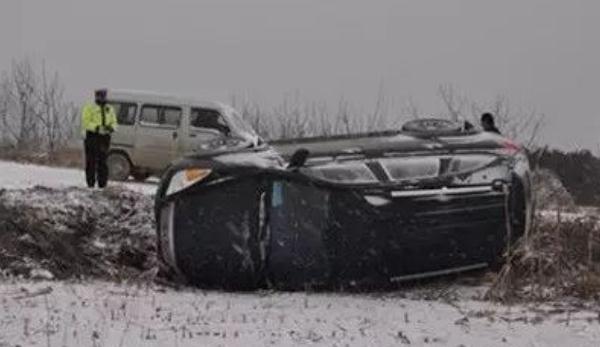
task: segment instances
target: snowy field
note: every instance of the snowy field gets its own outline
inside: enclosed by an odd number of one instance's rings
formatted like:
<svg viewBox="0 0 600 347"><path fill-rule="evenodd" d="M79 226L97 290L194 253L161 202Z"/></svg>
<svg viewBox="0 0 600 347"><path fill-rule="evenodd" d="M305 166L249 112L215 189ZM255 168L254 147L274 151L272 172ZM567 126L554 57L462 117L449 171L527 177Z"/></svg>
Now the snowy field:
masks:
<svg viewBox="0 0 600 347"><path fill-rule="evenodd" d="M46 187L58 188L73 187L86 187L84 170L48 167L30 164L21 164L12 162L0 161L0 189L27 188L38 185ZM125 186L129 189L142 193L149 194L154 194L156 187L156 179L143 183L131 182L125 183L109 182L109 186Z"/></svg>
<svg viewBox="0 0 600 347"><path fill-rule="evenodd" d="M575 301L538 304L503 305L482 300L486 285L468 285L446 280L432 281L419 287L414 285L388 293L352 294L255 292L251 293L231 293L162 287L154 285L120 284L98 281L51 281L33 282L28 279L0 279L0 346L294 346L600 346L600 307ZM0 189L26 188L38 185L55 188L84 187L83 172L79 170L51 168L0 161ZM156 184L110 183L150 195L155 191Z"/></svg>
<svg viewBox="0 0 600 347"><path fill-rule="evenodd" d="M407 292L365 295L289 293L261 293L241 294L142 287L104 283L17 282L0 284L0 346L245 346L402 346L598 346L600 339L600 319L598 311L581 308L575 311L559 305L504 306L474 299L480 295L483 289L464 287L413 289Z"/></svg>

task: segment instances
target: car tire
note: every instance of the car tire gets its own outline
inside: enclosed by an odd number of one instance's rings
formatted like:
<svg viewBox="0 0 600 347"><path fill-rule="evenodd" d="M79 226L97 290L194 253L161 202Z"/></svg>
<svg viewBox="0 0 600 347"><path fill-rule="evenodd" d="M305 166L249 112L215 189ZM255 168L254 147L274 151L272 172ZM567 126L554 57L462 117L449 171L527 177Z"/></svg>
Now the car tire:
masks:
<svg viewBox="0 0 600 347"><path fill-rule="evenodd" d="M119 152L110 152L107 159L107 163L109 174L109 179L115 181L126 181L131 173L132 166L130 161L128 157L124 154Z"/></svg>
<svg viewBox="0 0 600 347"><path fill-rule="evenodd" d="M511 244L513 244L526 233L526 230L528 215L527 201L525 189L523 183L519 177L513 177L513 181L510 202L510 213L513 232L512 237Z"/></svg>

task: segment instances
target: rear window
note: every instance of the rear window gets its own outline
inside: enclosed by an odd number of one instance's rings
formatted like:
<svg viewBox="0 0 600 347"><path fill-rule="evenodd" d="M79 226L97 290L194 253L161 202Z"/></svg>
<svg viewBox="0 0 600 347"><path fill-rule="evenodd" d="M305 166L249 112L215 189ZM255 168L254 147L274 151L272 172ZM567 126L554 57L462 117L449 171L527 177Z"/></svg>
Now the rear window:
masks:
<svg viewBox="0 0 600 347"><path fill-rule="evenodd" d="M381 159L380 163L392 181L393 180L404 180L428 178L436 177L440 171L440 157L416 157L412 158L404 157L400 158Z"/></svg>
<svg viewBox="0 0 600 347"><path fill-rule="evenodd" d="M304 171L308 174L328 181L351 184L357 184L378 182L378 180L370 169L362 162L349 162L345 163L338 163L312 167Z"/></svg>

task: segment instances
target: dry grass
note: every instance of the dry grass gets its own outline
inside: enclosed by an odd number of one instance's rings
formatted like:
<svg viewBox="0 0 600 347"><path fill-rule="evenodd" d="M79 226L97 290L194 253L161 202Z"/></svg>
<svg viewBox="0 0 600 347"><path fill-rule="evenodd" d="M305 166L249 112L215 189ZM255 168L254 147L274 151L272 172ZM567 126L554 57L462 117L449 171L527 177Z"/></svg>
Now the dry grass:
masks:
<svg viewBox="0 0 600 347"><path fill-rule="evenodd" d="M9 148L0 148L0 159L24 163L36 164L56 167L83 168L83 148L63 148L54 152L50 153L46 151L21 150L17 150Z"/></svg>
<svg viewBox="0 0 600 347"><path fill-rule="evenodd" d="M577 216L570 218L562 218L558 216L552 220L540 218L539 222L531 233L519 242L505 264L488 293L489 298L504 301L537 300L547 300L568 297L585 299L600 300L600 230L597 217Z"/></svg>

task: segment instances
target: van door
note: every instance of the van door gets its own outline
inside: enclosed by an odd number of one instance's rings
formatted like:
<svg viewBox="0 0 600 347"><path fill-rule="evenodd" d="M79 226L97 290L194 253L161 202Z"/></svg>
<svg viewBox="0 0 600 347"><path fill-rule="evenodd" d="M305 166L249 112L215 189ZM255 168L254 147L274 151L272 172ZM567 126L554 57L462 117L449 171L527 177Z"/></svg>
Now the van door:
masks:
<svg viewBox="0 0 600 347"><path fill-rule="evenodd" d="M147 168L157 171L164 169L168 164L176 158L182 115L182 108L176 106L152 105L144 104L140 113L138 130L136 135L135 156L136 166Z"/></svg>
<svg viewBox="0 0 600 347"><path fill-rule="evenodd" d="M137 104L129 102L112 101L112 100L107 103L112 106L117 117L118 129L112 136L111 147L123 149L129 152L133 149L135 142L135 131L137 108Z"/></svg>
<svg viewBox="0 0 600 347"><path fill-rule="evenodd" d="M230 129L220 111L215 109L196 107L192 107L190 112L189 125L188 123L189 129L186 135L187 138L183 141L183 145L185 152L201 151L206 148L208 144L220 138L225 139L229 133Z"/></svg>

